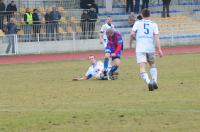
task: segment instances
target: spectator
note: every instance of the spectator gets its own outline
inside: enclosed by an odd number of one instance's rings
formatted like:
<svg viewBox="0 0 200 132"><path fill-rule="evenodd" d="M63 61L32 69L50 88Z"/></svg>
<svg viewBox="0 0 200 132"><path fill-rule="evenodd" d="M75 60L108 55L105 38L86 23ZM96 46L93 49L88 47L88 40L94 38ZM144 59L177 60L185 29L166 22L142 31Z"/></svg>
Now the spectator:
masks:
<svg viewBox="0 0 200 132"><path fill-rule="evenodd" d="M9 52L12 46L12 53L15 53L15 36L17 32L19 29L18 30L16 23L15 25L15 20L12 18L10 18L10 22L6 25L6 33L8 37L9 42L8 46L6 50L6 53L10 53Z"/></svg>
<svg viewBox="0 0 200 132"><path fill-rule="evenodd" d="M33 16L32 14L33 18L33 29L34 39L37 40L36 37L37 39L37 34L41 34L40 33L41 24L40 26L41 22L40 24L39 12L38 9L34 9L33 12Z"/></svg>
<svg viewBox="0 0 200 132"><path fill-rule="evenodd" d="M163 2L163 8L162 17L165 17L166 16L165 11L166 9L167 13L167 17L170 17L169 12L169 8L171 0L162 0Z"/></svg>
<svg viewBox="0 0 200 132"><path fill-rule="evenodd" d="M99 13L98 6L95 2L94 0L91 0L91 3L87 5L91 8L94 8L96 13L98 14Z"/></svg>
<svg viewBox="0 0 200 132"><path fill-rule="evenodd" d="M86 32L88 31L88 22L90 18L90 15L89 17L88 13L86 9L84 10L83 11L83 12L81 16L81 26L83 33L83 39L85 39Z"/></svg>
<svg viewBox="0 0 200 132"><path fill-rule="evenodd" d="M4 15L5 11L5 5L3 0L0 0L0 30L4 29L3 28Z"/></svg>
<svg viewBox="0 0 200 132"><path fill-rule="evenodd" d="M131 28L132 26L133 28L133 26L135 22L135 18L134 13L131 13L128 18L128 22Z"/></svg>
<svg viewBox="0 0 200 132"><path fill-rule="evenodd" d="M135 0L135 4L134 13L138 15L140 11L140 0Z"/></svg>
<svg viewBox="0 0 200 132"><path fill-rule="evenodd" d="M6 12L7 10L7 21L9 22L11 17L13 17L15 11L16 13L17 9L15 2L14 4L14 1L11 1L11 3L7 5Z"/></svg>
<svg viewBox="0 0 200 132"><path fill-rule="evenodd" d="M49 34L51 31L51 22L50 24L51 19L50 12L51 14L51 10L49 7L46 11L45 18L45 23L46 33L46 37L49 38L50 37Z"/></svg>
<svg viewBox="0 0 200 132"><path fill-rule="evenodd" d="M129 11L133 12L133 0L126 0L126 11L128 14L129 10L129 6L131 10Z"/></svg>
<svg viewBox="0 0 200 132"><path fill-rule="evenodd" d="M89 12L88 13L90 19L89 20L89 36L92 40L93 36L93 33L95 29L95 24L97 20L97 16L98 18L96 11L95 13L95 8L91 8Z"/></svg>
<svg viewBox="0 0 200 132"><path fill-rule="evenodd" d="M26 13L24 15L24 23L25 21L24 33L26 37L25 41L31 41L32 38L31 33L32 35L32 30L33 18L32 14L29 8L26 8Z"/></svg>
<svg viewBox="0 0 200 132"><path fill-rule="evenodd" d="M54 37L54 33L56 33L56 38L58 41L59 37L58 39L59 35L58 37L59 25L59 23L58 23L61 18L61 16L60 12L57 11L56 7L53 7L51 13L50 11L50 16L51 28L52 40Z"/></svg>
<svg viewBox="0 0 200 132"><path fill-rule="evenodd" d="M89 4L90 4L90 0L80 0L80 7L83 9L90 9Z"/></svg>
<svg viewBox="0 0 200 132"><path fill-rule="evenodd" d="M143 0L142 3L142 9L147 8L148 10L149 4L149 0Z"/></svg>

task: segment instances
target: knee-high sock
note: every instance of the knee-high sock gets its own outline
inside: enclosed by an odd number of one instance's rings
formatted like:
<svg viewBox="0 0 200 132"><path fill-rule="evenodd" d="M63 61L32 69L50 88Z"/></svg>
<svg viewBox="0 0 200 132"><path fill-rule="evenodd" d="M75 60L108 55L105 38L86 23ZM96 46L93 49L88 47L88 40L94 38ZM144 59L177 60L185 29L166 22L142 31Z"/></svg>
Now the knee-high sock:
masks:
<svg viewBox="0 0 200 132"><path fill-rule="evenodd" d="M150 71L151 76L154 81L157 82L157 68L151 68Z"/></svg>
<svg viewBox="0 0 200 132"><path fill-rule="evenodd" d="M142 72L141 74L140 72L140 76L148 85L150 81L148 74L146 72Z"/></svg>
<svg viewBox="0 0 200 132"><path fill-rule="evenodd" d="M111 67L111 69L109 73L111 76L118 68L118 66L114 65Z"/></svg>
<svg viewBox="0 0 200 132"><path fill-rule="evenodd" d="M105 58L104 61L104 70L107 70L108 68L109 62L109 58Z"/></svg>

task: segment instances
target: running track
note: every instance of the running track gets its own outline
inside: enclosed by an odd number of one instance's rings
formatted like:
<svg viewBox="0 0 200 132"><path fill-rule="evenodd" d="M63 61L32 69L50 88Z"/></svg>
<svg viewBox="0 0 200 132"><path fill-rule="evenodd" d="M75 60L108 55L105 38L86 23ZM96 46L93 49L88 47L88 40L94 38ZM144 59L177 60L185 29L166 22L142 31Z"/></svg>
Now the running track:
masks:
<svg viewBox="0 0 200 132"><path fill-rule="evenodd" d="M90 52L85 52L73 53L55 54L36 55L32 55L14 56L0 56L0 64L12 64L27 63L31 63L42 62L51 61L68 60L80 60L87 59L88 55L94 55L98 58L103 58L104 54L102 51L95 51L97 52L92 51ZM200 45L196 46L183 46L179 47L163 48L164 55L176 54L193 53L200 53ZM133 48L132 50L124 50L123 53L122 57L130 57L135 55Z"/></svg>

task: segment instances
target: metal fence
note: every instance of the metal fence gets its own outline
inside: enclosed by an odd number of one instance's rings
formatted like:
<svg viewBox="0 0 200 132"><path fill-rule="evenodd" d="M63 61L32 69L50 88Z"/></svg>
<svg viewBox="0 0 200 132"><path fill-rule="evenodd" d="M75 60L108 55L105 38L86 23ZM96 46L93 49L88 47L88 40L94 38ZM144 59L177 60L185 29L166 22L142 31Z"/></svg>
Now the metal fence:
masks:
<svg viewBox="0 0 200 132"><path fill-rule="evenodd" d="M45 35L51 36L51 33L47 34L38 34L35 36L30 36L32 37L36 37L36 39L31 42L24 42L20 41L28 36L26 35L10 35L0 36L0 55L4 55L23 54L32 54L49 53L70 52L84 51L93 50L103 50L103 46L99 46L99 38L98 33L100 32L93 32L93 38L91 39L90 32L86 31L85 34L81 33L71 32L73 33L54 33L56 41L49 40L45 40L49 38ZM177 33L172 30L173 31L170 31L166 34L162 34L162 30L161 32L161 36L160 37L162 46L169 46L190 45L199 45L200 33L191 32L190 34ZM122 34L122 35L124 42L124 49L128 48L129 40L129 34ZM135 43L134 41L133 47L135 47Z"/></svg>

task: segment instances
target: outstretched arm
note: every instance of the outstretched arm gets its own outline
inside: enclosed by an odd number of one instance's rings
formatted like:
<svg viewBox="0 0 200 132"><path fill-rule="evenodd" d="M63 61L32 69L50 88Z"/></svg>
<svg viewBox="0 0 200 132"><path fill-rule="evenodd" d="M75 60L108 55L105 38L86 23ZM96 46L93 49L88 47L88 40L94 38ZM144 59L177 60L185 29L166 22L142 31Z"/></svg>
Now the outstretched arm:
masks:
<svg viewBox="0 0 200 132"><path fill-rule="evenodd" d="M85 76L84 76L80 78L73 78L72 81L80 81L89 79Z"/></svg>
<svg viewBox="0 0 200 132"><path fill-rule="evenodd" d="M132 31L130 35L129 43L129 47L131 50L132 46L133 40L135 40L135 32Z"/></svg>
<svg viewBox="0 0 200 132"><path fill-rule="evenodd" d="M163 55L162 49L161 49L159 35L157 34L153 36L155 37L154 38L156 42L158 53L161 58Z"/></svg>

